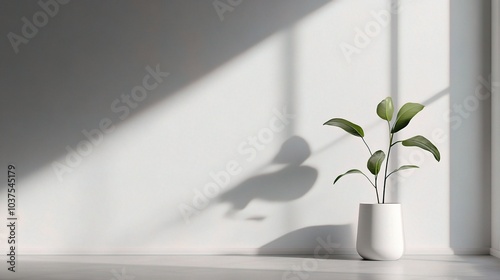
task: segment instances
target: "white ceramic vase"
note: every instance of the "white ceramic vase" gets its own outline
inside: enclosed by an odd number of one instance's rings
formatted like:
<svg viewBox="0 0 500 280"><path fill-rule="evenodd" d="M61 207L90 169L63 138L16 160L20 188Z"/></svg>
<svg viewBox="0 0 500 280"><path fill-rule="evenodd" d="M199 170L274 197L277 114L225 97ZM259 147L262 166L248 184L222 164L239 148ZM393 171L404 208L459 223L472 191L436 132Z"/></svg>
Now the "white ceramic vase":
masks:
<svg viewBox="0 0 500 280"><path fill-rule="evenodd" d="M401 204L360 204L359 209L358 229L356 249L360 256L369 260L396 260L402 257L404 253L404 236L402 219Z"/></svg>

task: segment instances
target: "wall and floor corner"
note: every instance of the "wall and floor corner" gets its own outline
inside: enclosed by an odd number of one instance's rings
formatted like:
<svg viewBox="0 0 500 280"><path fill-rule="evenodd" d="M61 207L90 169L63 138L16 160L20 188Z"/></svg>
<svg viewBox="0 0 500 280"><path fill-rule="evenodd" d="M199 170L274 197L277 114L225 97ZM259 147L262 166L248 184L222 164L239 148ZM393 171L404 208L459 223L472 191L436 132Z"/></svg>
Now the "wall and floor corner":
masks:
<svg viewBox="0 0 500 280"><path fill-rule="evenodd" d="M99 1L93 0L41 7L38 1L0 1L0 35L0 90L2 94L0 126L0 167L15 163L18 177L18 254L313 253L318 244L331 243L336 253L354 253L358 203L375 201L373 191L362 178L351 176L332 188L333 177L349 169L365 167L367 155L362 144L334 129L320 126L331 117L344 117L363 125L369 142L375 147L385 147L386 125L378 121L373 107L389 94L399 106L406 102L419 102L427 105L400 138L421 134L433 140L443 153L439 164L427 153L400 149L393 163L422 165L420 170L406 172L390 182L389 200L404 204L407 253L487 253L490 247L490 196L490 117L489 102L476 93L490 74L489 1L450 0L355 0L315 1L285 0L229 1L234 4L214 7L214 0L136 1ZM1 171L0 206L7 200L5 171ZM9 234L5 227L0 227L0 241ZM0 243L0 252L7 251L6 242ZM0 219L5 222L6 212L0 211Z"/></svg>
<svg viewBox="0 0 500 280"><path fill-rule="evenodd" d="M500 0L492 0L492 78L491 76L492 83L492 149L492 218L491 222L492 226L491 254L500 258L500 144L500 88Z"/></svg>

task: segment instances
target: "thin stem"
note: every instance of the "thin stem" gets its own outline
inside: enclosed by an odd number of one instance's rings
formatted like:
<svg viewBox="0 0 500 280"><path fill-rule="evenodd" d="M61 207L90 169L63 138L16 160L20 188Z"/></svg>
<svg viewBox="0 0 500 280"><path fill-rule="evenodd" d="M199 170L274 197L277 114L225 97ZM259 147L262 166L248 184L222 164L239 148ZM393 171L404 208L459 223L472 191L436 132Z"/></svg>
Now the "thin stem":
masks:
<svg viewBox="0 0 500 280"><path fill-rule="evenodd" d="M398 171L396 170L395 170L391 172L385 177L388 178L393 174Z"/></svg>
<svg viewBox="0 0 500 280"><path fill-rule="evenodd" d="M375 183L373 184L369 178L364 174L363 174L370 182L370 183L374 186L377 198L377 203L380 204L379 193L378 194L377 181L377 175L375 175ZM370 148L364 138L365 137L361 137L361 138L368 150L371 156L373 155L373 154Z"/></svg>
<svg viewBox="0 0 500 280"><path fill-rule="evenodd" d="M377 203L380 204L380 200L378 191L377 184L378 175L375 175L375 184L374 186L377 198Z"/></svg>
<svg viewBox="0 0 500 280"><path fill-rule="evenodd" d="M393 146L399 143L404 142L402 141L397 141L391 144L391 146Z"/></svg>
<svg viewBox="0 0 500 280"><path fill-rule="evenodd" d="M373 155L371 150L368 145L364 139L364 137L361 137L361 138L368 150L371 156L372 155Z"/></svg>
<svg viewBox="0 0 500 280"><path fill-rule="evenodd" d="M376 192L377 198L377 203L380 204L379 196L376 184L377 182L377 176L375 176L375 185L362 171L361 173L370 183L374 188Z"/></svg>
<svg viewBox="0 0 500 280"><path fill-rule="evenodd" d="M390 132L390 140L389 145L388 152L386 160L385 173L384 177L383 194L383 198L382 203L386 203L385 202L386 184L388 175L387 174L388 170L388 166L390 158L390 156L392 145L393 137L393 133Z"/></svg>
<svg viewBox="0 0 500 280"><path fill-rule="evenodd" d="M372 186L376 188L375 184L363 173L361 173L371 184Z"/></svg>

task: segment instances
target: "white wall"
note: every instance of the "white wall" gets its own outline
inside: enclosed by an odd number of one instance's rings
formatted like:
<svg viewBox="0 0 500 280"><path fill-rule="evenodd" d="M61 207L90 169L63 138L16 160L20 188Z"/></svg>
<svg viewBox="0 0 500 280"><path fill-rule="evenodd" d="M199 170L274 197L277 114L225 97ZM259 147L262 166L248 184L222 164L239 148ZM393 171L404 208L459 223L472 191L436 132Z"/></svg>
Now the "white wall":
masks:
<svg viewBox="0 0 500 280"><path fill-rule="evenodd" d="M491 100L490 86L491 62L491 24L490 17L491 5L490 1L467 1L451 1L451 109L457 112L452 116L451 129L451 171L450 240L451 246L457 250L469 250L469 246L473 248L488 248L491 234L490 225L491 209L490 211L491 180L490 166L491 158L490 146L491 140L490 126L491 112L490 108Z"/></svg>
<svg viewBox="0 0 500 280"><path fill-rule="evenodd" d="M404 203L407 253L482 252L489 247L488 204L482 200L488 193L482 163L487 157L481 147L485 140L470 135L486 135L489 130L483 102L456 131L442 114L473 91L487 55L476 53L487 42L473 40L474 36L450 39L450 1L403 1L392 26L382 16L390 7L388 0L288 1L244 1L219 17L211 1L182 1L73 2L60 6L59 12L15 53L8 39L1 42L2 119L1 164L16 163L18 176L19 253L224 253L312 252L318 243L317 238L329 239L338 253L354 251L358 203L375 201L373 191L361 177L346 178L332 188L334 177L352 167L364 168L368 154L360 141L322 123L332 117L344 117L362 125L372 146L385 148L386 125L375 116L375 105L390 93L398 104L420 101L427 106L401 137L420 133L435 141L442 152L442 162L436 163L429 154L400 150L394 163L421 162L422 168L392 180L388 198ZM1 34L22 33L22 17L30 18L41 9L36 2L5 2L1 2ZM141 101L129 106L119 98L141 84L149 72L145 68L158 66L169 75ZM198 192L214 186L210 173L219 173L228 167L236 175L228 175L230 182L187 222L178 210L204 203ZM108 119L114 127L80 160L68 156L67 148L76 149L86 139L81 130L99 129L99 123ZM482 26L482 1L451 6L451 31L461 27L453 13L477 24L469 28ZM362 39L357 30L368 28L374 33L347 59L340 47ZM53 164L73 164L59 181ZM276 112L285 109L295 117L280 123ZM476 52L468 57L468 49L458 48L464 39ZM456 71L453 63L472 68L470 72ZM464 224L458 224L454 217L467 211ZM254 136L265 141L250 148ZM6 200L6 185L0 191L2 203ZM465 195L473 200L458 206ZM5 220L5 211L0 211L0 219ZM473 162L463 167L458 162ZM0 235L8 235L3 226ZM131 110L126 116L124 106ZM459 180L452 177L463 173Z"/></svg>
<svg viewBox="0 0 500 280"><path fill-rule="evenodd" d="M492 77L493 85L492 92L494 93L492 96L492 174L492 214L491 221L492 225L491 253L500 258L500 176L500 151L498 144L500 141L500 99L498 95L500 78L500 54L499 50L500 46L500 29L498 28L500 24L500 2L496 0L492 1Z"/></svg>
<svg viewBox="0 0 500 280"><path fill-rule="evenodd" d="M450 99L449 89L450 85L450 43L449 39L450 27L450 3L446 1L402 1L408 4L407 8L403 10L399 17L398 43L399 49L399 68L397 74L399 79L397 100L399 104L412 101L422 103L427 107L412 122L410 128L403 131L400 139L405 139L418 134L423 135L436 144L441 152L442 158L440 163L436 162L432 156L418 149L407 148L399 150L398 157L398 164L415 164L422 167L417 170L408 172L393 189L393 193L404 205L404 214L408 252L433 252L450 253L450 239L450 144L449 123L443 114L449 109Z"/></svg>

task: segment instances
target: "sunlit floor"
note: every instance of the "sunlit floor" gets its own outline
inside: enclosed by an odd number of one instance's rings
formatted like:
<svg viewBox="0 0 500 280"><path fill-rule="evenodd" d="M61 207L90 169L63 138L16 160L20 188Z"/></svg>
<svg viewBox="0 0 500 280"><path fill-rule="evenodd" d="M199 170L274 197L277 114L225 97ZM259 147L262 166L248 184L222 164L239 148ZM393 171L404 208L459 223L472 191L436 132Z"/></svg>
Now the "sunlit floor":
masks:
<svg viewBox="0 0 500 280"><path fill-rule="evenodd" d="M317 259L310 257L272 256L37 256L21 257L17 260L15 273L8 271L6 261L2 259L3 266L0 275L0 279L37 279L92 280L96 279L107 280L201 279L205 280L244 279L260 280L275 279L303 280L308 279L382 279L386 280L399 279L461 280L466 279L482 280L487 279L496 280L500 279L500 259L489 256L408 256L398 261L377 262L373 261L364 261L356 256L336 256L331 259Z"/></svg>

